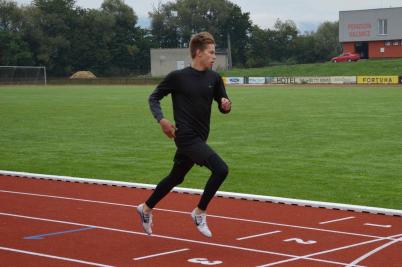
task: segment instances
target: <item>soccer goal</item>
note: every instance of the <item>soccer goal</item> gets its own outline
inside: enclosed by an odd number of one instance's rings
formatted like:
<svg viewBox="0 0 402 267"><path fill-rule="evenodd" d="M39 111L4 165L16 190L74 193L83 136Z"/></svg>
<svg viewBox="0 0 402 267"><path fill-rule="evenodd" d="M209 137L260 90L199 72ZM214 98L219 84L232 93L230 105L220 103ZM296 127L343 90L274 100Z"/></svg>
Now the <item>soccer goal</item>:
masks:
<svg viewBox="0 0 402 267"><path fill-rule="evenodd" d="M45 85L47 84L46 67L42 66L0 66L0 84L32 84Z"/></svg>

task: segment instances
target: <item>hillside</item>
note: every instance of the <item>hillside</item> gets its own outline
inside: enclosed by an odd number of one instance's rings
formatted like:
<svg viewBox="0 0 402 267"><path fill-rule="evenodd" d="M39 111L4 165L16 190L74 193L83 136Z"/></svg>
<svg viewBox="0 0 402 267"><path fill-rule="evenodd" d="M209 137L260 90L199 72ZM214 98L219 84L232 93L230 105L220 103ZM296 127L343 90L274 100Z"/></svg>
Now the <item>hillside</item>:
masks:
<svg viewBox="0 0 402 267"><path fill-rule="evenodd" d="M357 62L346 63L336 63L328 62L324 63L308 64L286 65L277 66L260 68L240 69L235 68L229 71L220 72L222 76L246 76L250 77L255 76L267 77L284 76L346 76L369 75L402 75L402 59L390 59L388 60L361 60Z"/></svg>

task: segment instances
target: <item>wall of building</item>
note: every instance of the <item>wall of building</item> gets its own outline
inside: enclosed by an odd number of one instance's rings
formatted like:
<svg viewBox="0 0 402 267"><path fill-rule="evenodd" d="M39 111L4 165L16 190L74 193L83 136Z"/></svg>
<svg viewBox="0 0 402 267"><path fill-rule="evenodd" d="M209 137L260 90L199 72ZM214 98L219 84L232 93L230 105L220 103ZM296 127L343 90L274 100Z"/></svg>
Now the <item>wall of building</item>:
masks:
<svg viewBox="0 0 402 267"><path fill-rule="evenodd" d="M339 38L340 42L352 42L390 40L402 39L402 7L395 8L387 8L363 10L347 11L339 11ZM379 20L387 20L387 34L380 34L379 29Z"/></svg>
<svg viewBox="0 0 402 267"><path fill-rule="evenodd" d="M360 53L363 58L402 58L402 7L397 7L395 8L385 8L364 10L346 11L341 11L339 14L339 39L343 47L343 52L353 52ZM380 31L380 21L386 21L386 28L387 32L384 34L380 33L384 28Z"/></svg>
<svg viewBox="0 0 402 267"><path fill-rule="evenodd" d="M188 48L176 48L172 49L151 49L151 75L154 77L160 77L166 75L172 71L184 68L190 66L191 60L190 54ZM226 53L217 53L217 58L215 63L213 67L214 70L227 70L228 66L228 58Z"/></svg>
<svg viewBox="0 0 402 267"><path fill-rule="evenodd" d="M401 40L398 40L394 41L390 41L386 42L382 41L369 42L369 58L401 58L402 56L402 42Z"/></svg>
<svg viewBox="0 0 402 267"><path fill-rule="evenodd" d="M349 52L354 53L355 51L355 43L353 42L345 42L347 43L342 43L343 49L343 53Z"/></svg>

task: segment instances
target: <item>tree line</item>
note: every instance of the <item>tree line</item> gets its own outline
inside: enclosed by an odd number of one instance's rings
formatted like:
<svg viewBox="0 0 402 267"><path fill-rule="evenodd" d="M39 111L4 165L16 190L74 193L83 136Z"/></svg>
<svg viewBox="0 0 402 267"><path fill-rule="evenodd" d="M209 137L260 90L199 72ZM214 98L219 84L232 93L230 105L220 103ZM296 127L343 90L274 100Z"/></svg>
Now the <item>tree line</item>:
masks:
<svg viewBox="0 0 402 267"><path fill-rule="evenodd" d="M340 52L340 45L338 39L338 22L323 22L315 32L300 33L292 20L282 21L278 19L272 29L263 29L252 23L249 12L242 12L240 7L228 0L177 0L156 6L149 14L151 25L149 29L138 27L138 18L134 10L122 0L104 0L99 9L88 9L77 6L75 0L33 0L30 5L19 5L11 0L0 0L0 65L39 65L46 66L49 74L53 76L65 76L79 70L89 70L100 76L123 76L150 73L150 48L168 48L187 47L192 34L202 31L209 31L216 37L217 49L223 50L227 48L230 42L233 67L261 67L276 64L308 63L325 61Z"/></svg>

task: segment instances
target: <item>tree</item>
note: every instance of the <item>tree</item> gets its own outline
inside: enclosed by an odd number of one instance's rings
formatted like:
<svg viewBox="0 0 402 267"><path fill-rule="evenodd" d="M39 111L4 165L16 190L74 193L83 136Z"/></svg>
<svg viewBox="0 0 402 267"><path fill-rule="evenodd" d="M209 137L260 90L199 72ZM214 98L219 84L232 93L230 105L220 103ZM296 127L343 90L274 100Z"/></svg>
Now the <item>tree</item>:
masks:
<svg viewBox="0 0 402 267"><path fill-rule="evenodd" d="M317 61L317 52L315 48L315 38L314 33L304 33L306 34L297 37L295 41L295 45L294 58L295 58L297 63L313 63Z"/></svg>
<svg viewBox="0 0 402 267"><path fill-rule="evenodd" d="M341 50L341 47L339 41L339 24L336 20L336 22L324 22L319 26L317 31L314 36L315 42L315 48L317 55L317 59L320 61L325 61L332 57L333 57L339 54Z"/></svg>
<svg viewBox="0 0 402 267"><path fill-rule="evenodd" d="M16 2L4 0L0 0L0 31L18 32L21 27L22 17L23 19L22 14Z"/></svg>
<svg viewBox="0 0 402 267"><path fill-rule="evenodd" d="M136 41L142 38L141 34L143 33L136 25L138 19L132 8L127 5L121 0L105 0L100 9L106 14L114 18L114 25L113 29L114 33L110 43L110 48L112 56L112 65L115 73L126 74L130 73L131 70L138 69L138 64L135 59L137 55L140 51L136 43Z"/></svg>
<svg viewBox="0 0 402 267"><path fill-rule="evenodd" d="M251 28L249 13L242 13L240 7L226 0L177 0L177 2L169 2L165 4L160 4L149 14L151 18L151 31L155 42L159 47L166 48L187 47L192 35L197 32L207 31L214 35L217 44L217 48L223 49L227 48L228 34L231 40L233 61L236 64L244 64L246 60L245 55L245 51L248 38L248 34Z"/></svg>
<svg viewBox="0 0 402 267"><path fill-rule="evenodd" d="M72 46L71 41L76 33L74 26L78 17L78 13L74 0L34 0L31 8L27 10L27 13L33 17L29 17L33 25L28 27L34 27L37 34L37 36L28 35L35 45L35 52L38 64L47 66L49 73L56 76L63 76L67 73L71 73L72 68L72 64L74 60L71 56Z"/></svg>
<svg viewBox="0 0 402 267"><path fill-rule="evenodd" d="M274 62L293 62L296 54L297 47L298 31L296 25L293 21L289 20L283 22L279 19L277 19L273 29L262 29L255 25L253 26L249 36L249 40L247 48L247 62L246 66L251 67L259 67L266 66Z"/></svg>
<svg viewBox="0 0 402 267"><path fill-rule="evenodd" d="M16 2L10 1L0 0L0 65L33 65L33 56L31 52L28 44L23 38L22 28L23 22L23 15Z"/></svg>
<svg viewBox="0 0 402 267"><path fill-rule="evenodd" d="M273 49L272 56L274 60L281 62L291 59L294 55L295 45L295 41L298 35L297 25L291 20L282 21L278 18L274 26L274 30L271 41L272 43L272 51Z"/></svg>
<svg viewBox="0 0 402 267"><path fill-rule="evenodd" d="M181 42L178 31L178 23L177 14L173 3L168 3L164 5L159 4L157 8L154 8L154 11L149 13L151 20L151 34L153 37L153 41L157 47L164 48L175 48L180 47L183 45Z"/></svg>
<svg viewBox="0 0 402 267"><path fill-rule="evenodd" d="M114 27L115 21L114 17L100 10L91 9L89 10L80 10L79 19L75 27L77 28L76 33L71 41L73 47L71 56L74 60L72 64L72 73L81 70L89 70L93 72L97 75L111 74L109 70L111 68L113 56L110 48L114 35Z"/></svg>
<svg viewBox="0 0 402 267"><path fill-rule="evenodd" d="M247 56L246 67L260 67L267 66L271 60L272 56L271 42L269 42L270 31L259 28L257 25L253 25L250 34L247 52Z"/></svg>

